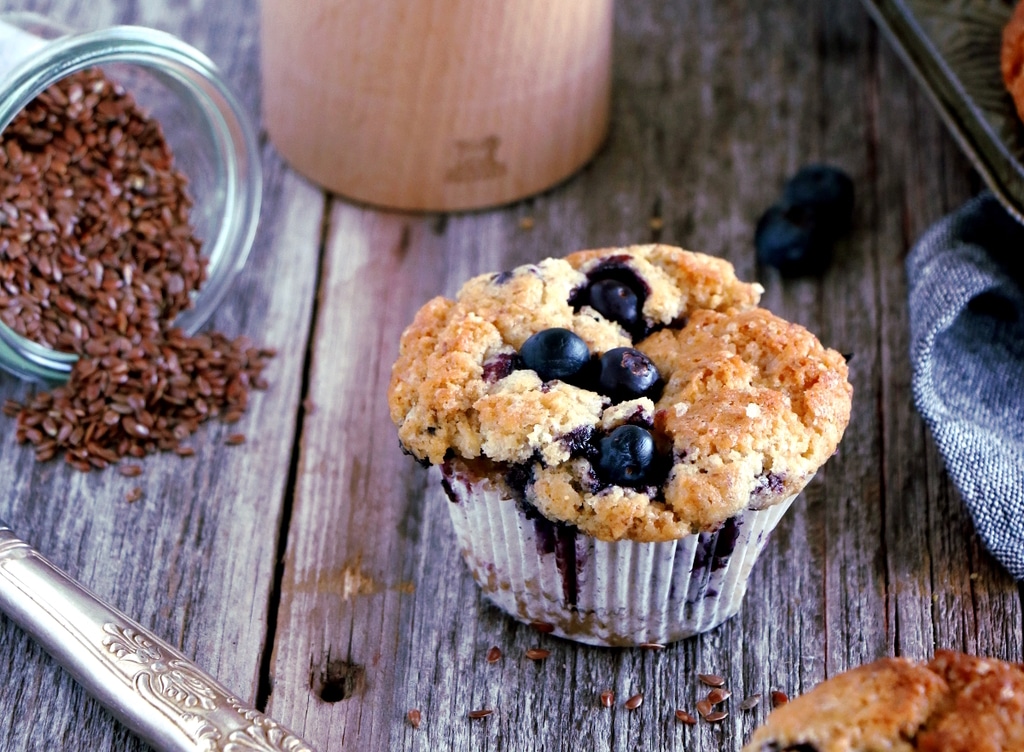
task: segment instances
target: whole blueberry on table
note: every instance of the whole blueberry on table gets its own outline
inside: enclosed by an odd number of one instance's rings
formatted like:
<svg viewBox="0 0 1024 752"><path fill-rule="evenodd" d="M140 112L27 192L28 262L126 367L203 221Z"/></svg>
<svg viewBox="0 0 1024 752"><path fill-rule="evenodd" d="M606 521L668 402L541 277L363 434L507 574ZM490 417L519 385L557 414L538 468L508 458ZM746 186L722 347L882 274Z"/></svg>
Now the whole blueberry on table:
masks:
<svg viewBox="0 0 1024 752"><path fill-rule="evenodd" d="M562 328L549 328L536 333L527 339L522 346L519 354L526 368L534 370L543 381L558 379L565 380L578 373L590 359L589 348L579 336L569 330Z"/></svg>
<svg viewBox="0 0 1024 752"><path fill-rule="evenodd" d="M812 212L819 227L826 234L837 240L851 228L854 203L854 188L852 179L840 169L825 164L811 164L802 168L785 183L781 204L786 209L796 209Z"/></svg>
<svg viewBox="0 0 1024 752"><path fill-rule="evenodd" d="M759 219L755 231L754 241L759 263L777 268L785 277L818 274L824 271L830 263L835 242L851 228L854 196L852 180L844 172L831 166L818 164L804 167L786 182L781 200L767 209Z"/></svg>
<svg viewBox="0 0 1024 752"><path fill-rule="evenodd" d="M822 273L826 269L832 257L834 241L823 233L812 213L796 210L786 210L779 205L773 205L761 217L756 225L754 242L759 263L776 268L784 276L790 277Z"/></svg>
<svg viewBox="0 0 1024 752"><path fill-rule="evenodd" d="M638 426L624 425L615 429L599 443L596 469L599 476L606 481L617 485L628 486L644 485L650 470L655 466L656 449L654 440L650 432Z"/></svg>
<svg viewBox="0 0 1024 752"><path fill-rule="evenodd" d="M600 371L598 379L599 391L612 398L615 403L644 396L652 396L660 384L660 374L657 368L649 358L637 349L629 347L620 347L607 351L600 359Z"/></svg>
<svg viewBox="0 0 1024 752"><path fill-rule="evenodd" d="M594 282L588 289L588 298L590 306L608 319L621 324L626 330L633 330L637 325L640 318L640 307L637 295L626 283L613 279L604 279Z"/></svg>

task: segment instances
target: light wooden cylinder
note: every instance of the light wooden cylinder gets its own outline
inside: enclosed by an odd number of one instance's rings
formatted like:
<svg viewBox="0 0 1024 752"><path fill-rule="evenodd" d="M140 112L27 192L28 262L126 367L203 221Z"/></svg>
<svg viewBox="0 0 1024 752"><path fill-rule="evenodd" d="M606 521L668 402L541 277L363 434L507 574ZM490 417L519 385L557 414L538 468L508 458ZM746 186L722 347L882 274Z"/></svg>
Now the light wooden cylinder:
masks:
<svg viewBox="0 0 1024 752"><path fill-rule="evenodd" d="M500 205L541 191L570 176L594 155L608 132L613 0L318 0L296 5L292 0L263 0L261 26L264 120L275 146L294 168L330 190L364 203L406 210L455 210Z"/></svg>

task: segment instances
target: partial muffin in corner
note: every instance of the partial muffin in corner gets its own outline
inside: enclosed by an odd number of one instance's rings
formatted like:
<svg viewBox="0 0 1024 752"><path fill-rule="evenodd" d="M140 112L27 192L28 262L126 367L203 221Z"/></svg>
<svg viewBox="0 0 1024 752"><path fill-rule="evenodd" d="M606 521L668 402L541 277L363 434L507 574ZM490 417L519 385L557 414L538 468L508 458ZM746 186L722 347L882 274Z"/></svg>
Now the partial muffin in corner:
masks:
<svg viewBox="0 0 1024 752"><path fill-rule="evenodd" d="M600 644L666 643L710 628L737 612L753 562L788 505L836 449L850 416L851 391L844 359L804 329L757 307L761 286L740 282L726 261L660 244L579 252L468 280L454 300L436 298L426 304L403 334L388 393L391 414L406 452L440 469L462 555L489 598L521 620L551 623L558 634Z"/></svg>
<svg viewBox="0 0 1024 752"><path fill-rule="evenodd" d="M918 663L902 658L884 658L832 677L809 692L772 711L764 725L757 729L742 752L913 752L1021 752L1024 748L1024 666L989 658L981 658L951 651L939 651L929 663Z"/></svg>
<svg viewBox="0 0 1024 752"><path fill-rule="evenodd" d="M1019 117L1024 118L1024 2L1018 2L1008 22L1003 31L1000 57L1001 71L1004 84L1014 102Z"/></svg>

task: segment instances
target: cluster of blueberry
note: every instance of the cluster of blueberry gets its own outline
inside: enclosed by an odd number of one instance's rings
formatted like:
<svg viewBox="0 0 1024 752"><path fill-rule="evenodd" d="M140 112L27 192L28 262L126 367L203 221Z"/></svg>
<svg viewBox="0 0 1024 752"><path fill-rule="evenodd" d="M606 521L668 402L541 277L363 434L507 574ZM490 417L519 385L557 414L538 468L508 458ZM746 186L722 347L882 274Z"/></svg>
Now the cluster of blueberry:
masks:
<svg viewBox="0 0 1024 752"><path fill-rule="evenodd" d="M786 182L780 201L768 208L757 223L754 240L759 263L777 268L784 276L795 276L821 274L830 263L835 242L851 229L854 201L854 191L852 179L840 169L826 165L815 164L804 167Z"/></svg>
<svg viewBox="0 0 1024 752"><path fill-rule="evenodd" d="M645 354L633 347L614 348L597 357L592 355L586 343L572 331L562 328L549 328L536 333L526 340L519 351L520 366L535 371L543 381L558 380L603 394L616 403L646 397L657 400L663 385L659 370ZM647 427L627 424L618 427L597 441L583 448L583 453L588 454L599 477L607 483L635 487L651 485L661 468L654 439ZM632 284L620 278L594 278L573 303L578 306L586 303L606 318L620 324L628 331L636 333L645 329L641 311L644 295L639 280Z"/></svg>

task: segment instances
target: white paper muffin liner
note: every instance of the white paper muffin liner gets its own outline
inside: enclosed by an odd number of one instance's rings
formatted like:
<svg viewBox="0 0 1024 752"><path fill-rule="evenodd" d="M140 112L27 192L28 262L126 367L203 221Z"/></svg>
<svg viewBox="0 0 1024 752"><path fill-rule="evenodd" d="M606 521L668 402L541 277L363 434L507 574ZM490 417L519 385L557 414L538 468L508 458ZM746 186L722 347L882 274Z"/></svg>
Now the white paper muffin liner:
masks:
<svg viewBox="0 0 1024 752"><path fill-rule="evenodd" d="M789 497L766 509L745 511L728 520L718 531L690 535L676 541L649 543L628 541L604 542L577 531L576 527L550 522L513 494L504 482L470 474L462 464L442 468L443 484L449 499L448 508L464 560L489 601L522 622L549 624L557 636L593 645L620 646L672 642L710 630L739 612L751 570L771 533L796 496Z"/></svg>

